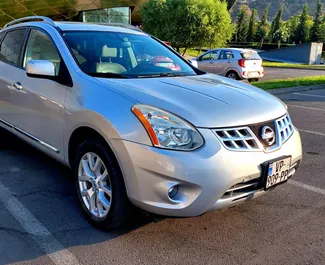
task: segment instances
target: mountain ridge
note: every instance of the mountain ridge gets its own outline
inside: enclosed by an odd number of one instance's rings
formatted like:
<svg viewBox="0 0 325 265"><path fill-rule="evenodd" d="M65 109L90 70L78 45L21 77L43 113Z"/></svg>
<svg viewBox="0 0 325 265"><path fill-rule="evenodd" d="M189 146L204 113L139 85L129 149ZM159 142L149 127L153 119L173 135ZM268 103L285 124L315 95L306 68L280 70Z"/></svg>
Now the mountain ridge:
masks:
<svg viewBox="0 0 325 265"><path fill-rule="evenodd" d="M309 7L309 14L313 16L316 10L318 0L271 0L273 1L267 0L237 0L237 1L232 10L232 15L233 19L236 19L239 10L241 5L247 5L250 9L254 8L258 10L259 17L261 17L266 6L270 3L269 17L269 21L272 21L280 7L282 3L284 7L283 19L286 20L293 16L297 15L302 12L303 6L307 3ZM322 2L325 7L325 0L322 0Z"/></svg>

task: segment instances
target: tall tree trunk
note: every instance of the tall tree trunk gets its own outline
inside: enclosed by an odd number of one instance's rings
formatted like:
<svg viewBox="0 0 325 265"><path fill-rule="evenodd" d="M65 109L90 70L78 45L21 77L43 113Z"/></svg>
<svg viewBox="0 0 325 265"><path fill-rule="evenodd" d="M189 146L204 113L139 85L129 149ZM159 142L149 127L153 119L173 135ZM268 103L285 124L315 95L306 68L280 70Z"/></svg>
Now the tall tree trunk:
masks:
<svg viewBox="0 0 325 265"><path fill-rule="evenodd" d="M182 56L184 56L188 48L189 47L185 47L184 51Z"/></svg>

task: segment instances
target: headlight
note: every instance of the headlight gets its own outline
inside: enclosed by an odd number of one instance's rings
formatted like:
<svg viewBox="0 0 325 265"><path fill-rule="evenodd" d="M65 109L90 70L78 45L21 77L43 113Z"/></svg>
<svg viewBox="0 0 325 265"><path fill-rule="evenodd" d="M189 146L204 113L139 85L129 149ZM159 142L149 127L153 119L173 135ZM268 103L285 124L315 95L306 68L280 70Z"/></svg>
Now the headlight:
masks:
<svg viewBox="0 0 325 265"><path fill-rule="evenodd" d="M186 150L188 151L196 149L202 146L204 142L203 138L197 130L190 124L179 117L166 111L151 106L143 105L135 105L132 109L132 111L137 117L145 128L154 146L167 149Z"/></svg>

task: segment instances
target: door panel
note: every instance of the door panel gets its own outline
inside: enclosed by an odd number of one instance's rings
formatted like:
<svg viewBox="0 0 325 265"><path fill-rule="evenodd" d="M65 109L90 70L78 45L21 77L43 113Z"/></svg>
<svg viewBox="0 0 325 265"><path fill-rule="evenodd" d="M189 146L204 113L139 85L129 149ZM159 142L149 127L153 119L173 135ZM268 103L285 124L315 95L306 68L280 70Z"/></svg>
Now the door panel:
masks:
<svg viewBox="0 0 325 265"><path fill-rule="evenodd" d="M12 89L12 104L15 110L15 114L13 118L13 124L26 133L59 151L63 151L62 136L64 104L65 98L67 91L67 87L51 80L28 77L25 72L19 79L22 89ZM54 63L57 75L59 75L63 64L64 64L54 44L46 34L38 30L31 30L24 55L24 68L29 60L48 60Z"/></svg>
<svg viewBox="0 0 325 265"><path fill-rule="evenodd" d="M215 66L216 58L217 60L218 51L212 51L210 52L209 52L200 57L200 61L198 61L198 63L199 69L200 69L206 72L212 73L216 73Z"/></svg>
<svg viewBox="0 0 325 265"><path fill-rule="evenodd" d="M230 68L232 64L233 59L234 57L231 51L229 51L221 50L218 57L216 68L216 73L220 75L224 75L226 74L226 70Z"/></svg>
<svg viewBox="0 0 325 265"><path fill-rule="evenodd" d="M19 81L20 77L26 73L20 68L21 56L21 51L24 40L26 29L18 29L8 32L4 35L3 32L0 37L2 40L0 47L0 119L2 120L2 125L4 125L3 123L12 124L12 118L15 111L11 103L11 92L13 88L14 90L13 84ZM7 127L6 125L3 127Z"/></svg>

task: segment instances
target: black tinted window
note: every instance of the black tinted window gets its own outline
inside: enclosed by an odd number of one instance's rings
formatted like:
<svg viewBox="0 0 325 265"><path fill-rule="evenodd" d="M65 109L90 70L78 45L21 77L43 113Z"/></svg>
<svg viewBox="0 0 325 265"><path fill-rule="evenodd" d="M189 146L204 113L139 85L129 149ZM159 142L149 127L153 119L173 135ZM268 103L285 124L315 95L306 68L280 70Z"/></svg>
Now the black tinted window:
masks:
<svg viewBox="0 0 325 265"><path fill-rule="evenodd" d="M0 49L0 59L14 64L19 65L20 62L21 50L23 43L24 39L25 29L18 29L20 30L16 30L8 32L4 38L1 44Z"/></svg>
<svg viewBox="0 0 325 265"><path fill-rule="evenodd" d="M0 44L1 42L1 41L4 35L4 33L0 33Z"/></svg>
<svg viewBox="0 0 325 265"><path fill-rule="evenodd" d="M233 53L230 51L221 51L219 58L221 60L225 60L229 59L227 60L234 58Z"/></svg>

